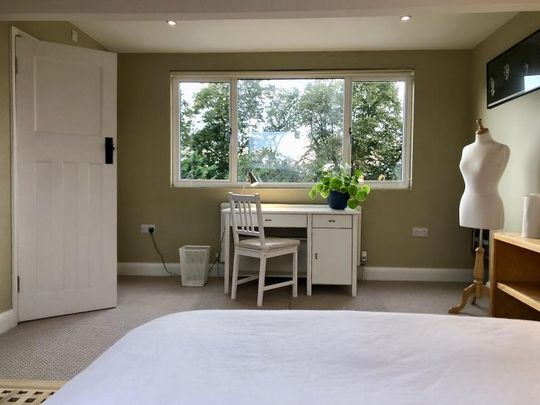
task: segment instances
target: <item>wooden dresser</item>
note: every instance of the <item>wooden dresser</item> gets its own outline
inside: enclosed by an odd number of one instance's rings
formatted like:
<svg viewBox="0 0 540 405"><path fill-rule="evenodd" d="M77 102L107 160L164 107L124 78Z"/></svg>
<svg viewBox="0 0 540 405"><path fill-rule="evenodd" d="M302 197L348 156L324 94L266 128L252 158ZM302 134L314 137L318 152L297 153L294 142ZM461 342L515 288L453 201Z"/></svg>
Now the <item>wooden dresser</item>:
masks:
<svg viewBox="0 0 540 405"><path fill-rule="evenodd" d="M492 288L491 292L490 311L492 316L498 317L540 320L540 239L531 239L523 238L517 233L496 232L493 237L492 257L490 271L490 284Z"/></svg>

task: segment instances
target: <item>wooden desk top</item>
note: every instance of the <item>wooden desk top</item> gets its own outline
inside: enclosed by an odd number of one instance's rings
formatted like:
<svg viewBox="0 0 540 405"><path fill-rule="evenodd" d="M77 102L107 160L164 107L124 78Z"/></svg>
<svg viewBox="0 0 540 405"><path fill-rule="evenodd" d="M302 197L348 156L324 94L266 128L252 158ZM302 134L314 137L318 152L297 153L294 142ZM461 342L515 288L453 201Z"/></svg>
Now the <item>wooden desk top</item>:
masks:
<svg viewBox="0 0 540 405"><path fill-rule="evenodd" d="M303 204L261 204L261 209L263 213L290 214L316 214L339 215L361 215L361 208L354 209L347 208L343 210L336 210L332 209L327 205ZM224 213L229 213L231 208L226 208L221 211Z"/></svg>
<svg viewBox="0 0 540 405"><path fill-rule="evenodd" d="M525 238L521 237L521 233L500 232L496 232L493 237L497 240L500 240L507 243L523 248L539 253L540 253L540 239Z"/></svg>

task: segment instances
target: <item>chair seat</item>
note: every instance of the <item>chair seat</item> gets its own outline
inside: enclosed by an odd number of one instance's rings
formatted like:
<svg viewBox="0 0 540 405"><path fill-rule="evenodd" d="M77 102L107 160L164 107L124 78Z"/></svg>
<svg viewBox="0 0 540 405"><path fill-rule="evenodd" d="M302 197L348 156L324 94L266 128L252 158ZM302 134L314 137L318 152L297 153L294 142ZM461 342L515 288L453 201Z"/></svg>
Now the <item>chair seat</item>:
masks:
<svg viewBox="0 0 540 405"><path fill-rule="evenodd" d="M274 250L292 247L298 247L300 243L299 240L280 238L271 237L267 237L265 240L265 251L269 251ZM239 241L240 242L236 245L241 248L253 250L262 250L261 243L259 238L249 238Z"/></svg>

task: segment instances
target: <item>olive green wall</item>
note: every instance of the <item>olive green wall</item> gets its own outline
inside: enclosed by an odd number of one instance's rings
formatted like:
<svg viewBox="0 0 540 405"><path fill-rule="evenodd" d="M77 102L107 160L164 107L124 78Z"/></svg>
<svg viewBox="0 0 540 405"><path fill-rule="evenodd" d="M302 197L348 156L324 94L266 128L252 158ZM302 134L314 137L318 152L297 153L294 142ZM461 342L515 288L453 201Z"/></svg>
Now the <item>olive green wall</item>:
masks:
<svg viewBox="0 0 540 405"><path fill-rule="evenodd" d="M140 234L140 223L156 223L156 238L168 262L178 261L178 247L185 244L211 244L215 252L219 244L219 203L226 200L228 189L170 188L170 71L225 70L317 69L415 68L415 80L413 186L411 190L374 190L363 207L362 249L368 251L370 266L465 268L471 266L470 232L458 226L458 206L463 184L458 168L462 148L470 138L470 120L472 105L470 97L470 51L398 51L392 52L245 53L239 54L120 54L118 60L118 237L120 262L159 262L148 235ZM261 194L264 202L308 203L307 190L263 190ZM413 238L410 233L413 226L429 227L429 238Z"/></svg>
<svg viewBox="0 0 540 405"><path fill-rule="evenodd" d="M71 40L71 30L74 26L66 22L0 22L0 313L11 308L12 304L11 292L12 288L11 276L11 164L10 105L10 26L14 25L29 34L39 39L66 44L99 49L104 49L101 45L79 30L79 41L75 45Z"/></svg>
<svg viewBox="0 0 540 405"><path fill-rule="evenodd" d="M477 117L482 117L486 126L490 128L492 135L497 141L507 144L510 149L510 157L507 168L500 182L499 191L503 200L505 209L505 230L512 231L521 231L523 204L523 195L540 192L540 91L533 92L488 110L486 106L486 82L485 71L487 62L540 28L540 12L519 14L486 39L473 52L474 102L474 110Z"/></svg>

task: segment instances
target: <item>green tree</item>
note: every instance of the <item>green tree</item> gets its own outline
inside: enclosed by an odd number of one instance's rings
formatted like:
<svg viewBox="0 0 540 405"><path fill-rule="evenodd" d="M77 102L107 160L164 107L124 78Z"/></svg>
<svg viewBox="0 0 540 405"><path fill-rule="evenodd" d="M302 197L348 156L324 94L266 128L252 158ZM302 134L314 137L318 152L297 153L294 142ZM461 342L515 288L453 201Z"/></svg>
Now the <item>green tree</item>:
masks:
<svg viewBox="0 0 540 405"><path fill-rule="evenodd" d="M309 180L314 181L322 174L324 166L329 165L338 166L341 162L342 158L343 110L343 80L318 80L313 83L308 84L300 99L299 104L301 123L308 128L308 135L311 144L299 163L310 173Z"/></svg>
<svg viewBox="0 0 540 405"><path fill-rule="evenodd" d="M343 97L344 81L339 79L312 80L304 89L277 87L262 80L238 80L238 180L243 181L247 170L255 170L263 181L289 182L314 181L320 177L325 166L338 166L342 161L343 113ZM354 82L352 97L352 164L365 172L365 178L371 180L383 175L389 180L401 178L401 151L403 137L402 120L402 109L397 84L390 82ZM199 90L190 101L180 100L180 150L182 179L228 179L230 138L229 127L229 83L208 83ZM280 142L287 133L293 133L297 136L307 136L308 146L304 154L297 162L281 153Z"/></svg>
<svg viewBox="0 0 540 405"><path fill-rule="evenodd" d="M271 84L262 85L261 81L250 80L249 82L256 82L258 87L257 97L247 98L240 103L242 96L239 89L239 149L238 172L240 181L244 180L245 173L250 170L255 170L262 181L285 182L301 181L294 161L280 153L279 149L281 141L287 133L296 132L300 124L298 104L299 94L298 89L281 89ZM250 111L258 111L257 116L246 113ZM252 96L254 92L246 96ZM252 84L251 89L256 85Z"/></svg>
<svg viewBox="0 0 540 405"><path fill-rule="evenodd" d="M227 179L229 171L229 145L230 141L229 126L229 83L209 83L196 93L191 106L181 99L180 120L180 138L181 174L183 179Z"/></svg>
<svg viewBox="0 0 540 405"><path fill-rule="evenodd" d="M382 174L386 180L401 179L401 164L403 135L402 118L402 107L398 92L398 86L392 82L354 82L352 96L352 164L362 170L366 180L377 180Z"/></svg>

